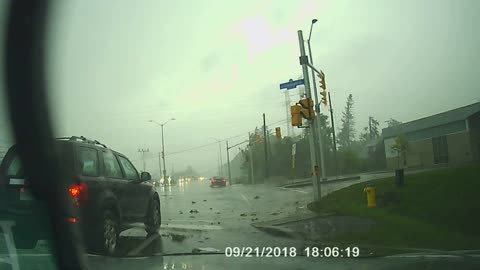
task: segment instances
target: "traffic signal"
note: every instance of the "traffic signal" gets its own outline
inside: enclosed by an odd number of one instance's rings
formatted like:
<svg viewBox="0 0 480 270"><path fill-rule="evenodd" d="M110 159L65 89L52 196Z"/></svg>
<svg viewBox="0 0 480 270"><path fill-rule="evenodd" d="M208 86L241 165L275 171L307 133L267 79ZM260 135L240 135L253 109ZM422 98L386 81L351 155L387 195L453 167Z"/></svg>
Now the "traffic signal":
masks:
<svg viewBox="0 0 480 270"><path fill-rule="evenodd" d="M326 90L325 73L324 75L323 71L320 71L320 73L316 75L319 77L320 81L319 80L320 84L320 87L325 90Z"/></svg>
<svg viewBox="0 0 480 270"><path fill-rule="evenodd" d="M256 134L255 136L256 140L256 144L260 144L261 142L261 138L259 134Z"/></svg>
<svg viewBox="0 0 480 270"><path fill-rule="evenodd" d="M282 136L281 135L281 131L280 127L276 127L275 130L276 135L277 139L281 140Z"/></svg>
<svg viewBox="0 0 480 270"><path fill-rule="evenodd" d="M324 105L328 107L328 102L327 91L325 90L321 91L320 93L322 97L322 100L321 101Z"/></svg>
<svg viewBox="0 0 480 270"><path fill-rule="evenodd" d="M298 127L302 126L302 119L301 112L302 108L301 107L297 105L293 105L292 107L291 105L291 112L292 126L294 126Z"/></svg>
<svg viewBox="0 0 480 270"><path fill-rule="evenodd" d="M311 98L300 99L299 103L301 106L301 110L300 112L302 116L306 119L314 119L315 117L314 104Z"/></svg>

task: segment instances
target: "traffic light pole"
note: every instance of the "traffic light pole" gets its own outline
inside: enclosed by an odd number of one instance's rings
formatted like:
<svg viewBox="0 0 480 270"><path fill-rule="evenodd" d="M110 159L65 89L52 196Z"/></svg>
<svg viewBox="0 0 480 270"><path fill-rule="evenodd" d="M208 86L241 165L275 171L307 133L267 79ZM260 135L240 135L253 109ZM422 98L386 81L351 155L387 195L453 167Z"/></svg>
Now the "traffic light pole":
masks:
<svg viewBox="0 0 480 270"><path fill-rule="evenodd" d="M315 76L315 72L312 68L312 80L314 91L315 104L315 108L317 115L316 125L318 130L318 140L320 155L320 161L321 169L322 181L326 181L326 173L325 168L324 153L322 139L322 132L320 118L320 103L318 99L317 88L316 84L317 85L314 81ZM310 63L313 67L313 58L311 50L310 42L309 38L307 42L308 43L308 47L310 59Z"/></svg>
<svg viewBox="0 0 480 270"><path fill-rule="evenodd" d="M328 92L328 96L330 107L330 112L332 128L333 146L334 159L335 163L335 175L338 176L338 172L337 157L337 152L336 139L336 135L334 121L333 108L331 100L330 92Z"/></svg>
<svg viewBox="0 0 480 270"><path fill-rule="evenodd" d="M310 129L309 136L310 151L311 163L312 181L314 189L314 200L318 201L321 197L321 192L320 177L315 173L318 165L317 160L315 148L316 135L314 119L312 118L308 120ZM311 99L311 94L309 81L308 68L308 57L306 56L303 35L302 30L298 30L298 38L300 50L300 63L302 67L305 89L305 93L307 98Z"/></svg>
<svg viewBox="0 0 480 270"><path fill-rule="evenodd" d="M229 151L230 149L247 142L249 142L249 140L244 141L236 144L232 146L229 146L228 141L227 139L226 143L227 157L228 170L228 174L229 180L228 180L231 186L231 171L230 166Z"/></svg>

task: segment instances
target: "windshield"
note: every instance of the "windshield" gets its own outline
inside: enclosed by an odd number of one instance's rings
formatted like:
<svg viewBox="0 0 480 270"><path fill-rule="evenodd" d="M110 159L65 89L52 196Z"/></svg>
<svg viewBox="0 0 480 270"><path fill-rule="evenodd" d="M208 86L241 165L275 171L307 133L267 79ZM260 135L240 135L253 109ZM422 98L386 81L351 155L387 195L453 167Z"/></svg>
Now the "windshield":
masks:
<svg viewBox="0 0 480 270"><path fill-rule="evenodd" d="M480 250L478 209L480 188L480 78L478 74L480 39L478 33L480 1L396 1L198 1L59 1L51 7L46 41L48 101L55 140L65 146L60 155L69 186L65 191L78 214L67 219L78 226L84 240L85 254L117 258L209 252L238 257L270 253L290 257L293 253L311 257L346 257L379 256L424 251ZM48 212L30 188L23 172L21 156L9 152L15 144L5 95L2 66L0 106L0 182L1 222L4 237L0 233L0 263L16 269L7 254L52 254L51 227L36 220ZM6 22L8 4L1 3L0 22Z"/></svg>

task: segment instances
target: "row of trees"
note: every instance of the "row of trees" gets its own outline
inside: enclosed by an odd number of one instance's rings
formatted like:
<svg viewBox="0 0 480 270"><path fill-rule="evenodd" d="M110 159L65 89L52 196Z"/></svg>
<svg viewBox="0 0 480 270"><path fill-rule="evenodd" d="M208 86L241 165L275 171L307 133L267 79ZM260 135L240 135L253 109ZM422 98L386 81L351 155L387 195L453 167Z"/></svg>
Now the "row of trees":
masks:
<svg viewBox="0 0 480 270"><path fill-rule="evenodd" d="M328 116L322 113L317 116L321 126L321 134L324 147L324 156L327 175L346 174L385 169L384 143L380 138L380 122L373 117L369 117L368 125L363 128L357 139L355 127L354 106L354 97L350 94L347 98L345 107L343 111L339 130L337 134L337 147L336 156L332 136L332 128ZM292 178L309 177L311 172L308 135L309 129L304 129L301 135L294 137L285 137L279 141L273 134L267 134L268 176L282 176ZM240 168L245 179L251 180L251 173L250 158L253 157L253 175L257 183L266 177L265 150L264 139L258 145L255 141L256 134L263 135L263 127L256 127L250 137L250 144L241 151L242 164ZM397 125L401 123L393 118L385 122L388 127ZM293 161L292 155L292 144L296 144L296 153Z"/></svg>

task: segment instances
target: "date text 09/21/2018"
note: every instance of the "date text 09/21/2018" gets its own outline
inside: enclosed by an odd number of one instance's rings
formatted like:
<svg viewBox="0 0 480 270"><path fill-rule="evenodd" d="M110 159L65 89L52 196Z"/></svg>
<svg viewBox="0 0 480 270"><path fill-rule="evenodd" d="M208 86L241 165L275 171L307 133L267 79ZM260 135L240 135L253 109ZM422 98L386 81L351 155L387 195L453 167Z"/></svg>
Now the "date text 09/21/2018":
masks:
<svg viewBox="0 0 480 270"><path fill-rule="evenodd" d="M225 250L225 256L230 257L273 257L271 258L280 257L289 257L304 256L308 257L329 258L347 258L358 257L360 254L360 249L357 247L347 247L343 248L337 247L307 247L302 249L298 249L295 247L227 247Z"/></svg>

